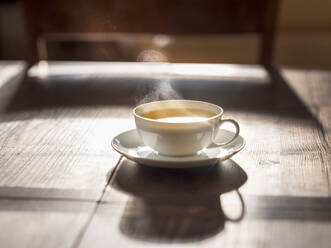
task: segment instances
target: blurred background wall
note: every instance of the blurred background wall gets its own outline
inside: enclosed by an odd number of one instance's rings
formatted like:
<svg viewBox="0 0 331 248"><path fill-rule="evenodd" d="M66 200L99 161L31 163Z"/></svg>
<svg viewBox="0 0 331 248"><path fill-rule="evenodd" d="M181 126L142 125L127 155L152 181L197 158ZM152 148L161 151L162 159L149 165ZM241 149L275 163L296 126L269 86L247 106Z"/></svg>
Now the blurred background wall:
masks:
<svg viewBox="0 0 331 248"><path fill-rule="evenodd" d="M313 1L291 0L284 0L280 2L278 17L277 38L276 36L274 63L278 66L289 66L315 68L331 68L331 0L317 0ZM257 62L258 38L254 35L243 35L239 35L195 36L194 37L176 36L171 41L163 50L166 55L166 60L172 62L184 62L229 63L244 63L248 64ZM21 3L13 0L0 0L0 59L26 59L28 55L27 35ZM146 40L136 44L137 49L142 46L147 47L149 41ZM95 44L96 49L100 49L100 44Z"/></svg>

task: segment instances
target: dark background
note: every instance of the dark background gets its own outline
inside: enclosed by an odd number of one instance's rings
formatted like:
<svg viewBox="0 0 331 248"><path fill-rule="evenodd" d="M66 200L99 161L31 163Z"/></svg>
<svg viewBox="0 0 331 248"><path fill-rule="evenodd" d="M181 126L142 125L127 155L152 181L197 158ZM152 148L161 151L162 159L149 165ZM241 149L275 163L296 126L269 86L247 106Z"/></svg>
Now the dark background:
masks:
<svg viewBox="0 0 331 248"><path fill-rule="evenodd" d="M286 0L279 3L273 62L277 66L289 66L315 68L331 68L331 63L331 2L327 0L306 1L292 0ZM224 34L198 35L187 37L180 34L173 36L164 43L161 36L161 54L156 53L149 56L153 57L148 59L174 62L221 63L235 63L252 64L258 62L259 38L254 34ZM50 59L61 60L84 60L129 61L143 50L153 47L153 37L138 36L133 41L123 40L112 42L70 42L66 41L58 42L49 42L48 47ZM0 0L0 59L15 59L24 60L28 58L29 54L27 23L25 19L22 2L11 0ZM88 23L92 23L97 31L108 25L107 18L100 17L96 10L90 9L91 15L87 17ZM122 50L129 51L125 55L121 54ZM117 53L113 53L116 46ZM226 26L232 23L225 23Z"/></svg>

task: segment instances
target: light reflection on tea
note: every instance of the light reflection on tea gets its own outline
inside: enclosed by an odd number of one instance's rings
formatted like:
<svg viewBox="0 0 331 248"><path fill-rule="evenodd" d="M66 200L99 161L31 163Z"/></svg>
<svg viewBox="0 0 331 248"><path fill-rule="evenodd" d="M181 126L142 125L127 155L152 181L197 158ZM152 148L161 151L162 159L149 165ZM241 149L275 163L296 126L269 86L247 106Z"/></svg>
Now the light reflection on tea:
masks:
<svg viewBox="0 0 331 248"><path fill-rule="evenodd" d="M163 122L176 123L177 123L200 122L205 120L216 115L214 112L207 110L203 109L185 108L167 108L169 109L165 109L155 110L143 113L141 116L147 118L152 119Z"/></svg>

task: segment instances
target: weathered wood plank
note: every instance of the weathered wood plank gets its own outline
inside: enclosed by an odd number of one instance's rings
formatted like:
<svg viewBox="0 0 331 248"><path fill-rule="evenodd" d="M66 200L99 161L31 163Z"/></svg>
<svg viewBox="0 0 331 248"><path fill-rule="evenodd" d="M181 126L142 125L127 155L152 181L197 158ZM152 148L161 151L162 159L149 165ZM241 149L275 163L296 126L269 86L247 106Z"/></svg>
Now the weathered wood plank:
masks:
<svg viewBox="0 0 331 248"><path fill-rule="evenodd" d="M319 107L326 106L330 106L331 104L331 96L330 98L331 90L331 72L328 70L311 70L313 71L309 71L309 77L308 84L311 84L312 94L312 99L313 103Z"/></svg>
<svg viewBox="0 0 331 248"><path fill-rule="evenodd" d="M22 247L72 247L82 227L88 220L94 208L96 203L73 201L66 201L28 200L12 200L0 199L0 217L2 229L0 233L0 241L1 247L11 248Z"/></svg>
<svg viewBox="0 0 331 248"><path fill-rule="evenodd" d="M250 219L246 219L240 225L232 224L230 223L227 227L227 235L224 235L224 243L231 246L233 244L246 247L300 247L309 247L316 246L325 248L329 247L330 241L330 223L320 222L291 221L277 220L270 221ZM221 240L215 240L210 247L221 242ZM238 233L240 234L241 238L238 238Z"/></svg>
<svg viewBox="0 0 331 248"><path fill-rule="evenodd" d="M224 217L219 206L219 194L233 190L241 186L246 180L246 175L238 165L230 161L225 162L221 165L212 166L207 168L199 168L192 170L170 170L146 167L124 159L109 183L115 188L126 193L120 193L113 189L109 189L98 208L96 213L79 247L89 247L94 241L102 247L107 245L132 246L137 245L138 247L144 245L151 247L155 246L156 242L167 243L175 241L184 242L191 241L190 245L197 246L200 241L213 236L224 228ZM99 242L99 238L104 239L105 243Z"/></svg>
<svg viewBox="0 0 331 248"><path fill-rule="evenodd" d="M268 91L275 107L262 108L249 111L230 108L226 112L226 116L238 120L241 125L241 133L246 140L248 146L232 159L248 174L248 180L241 189L243 193L247 210L243 221L233 224L228 221L218 222L209 234L205 234L208 228L198 214L194 216L190 215L190 207L162 199L162 191L158 190L158 184L146 187L147 192L154 189L154 194L160 198L152 203L146 203L139 190L130 196L127 192L120 192L111 184L98 208L86 233L81 242L81 247L90 247L96 239L104 241L96 243L101 247L105 244L117 244L128 247L133 246L155 247L156 243L166 244L175 247L179 246L200 247L214 247L220 245L254 247L292 247L298 244L303 246L316 244L318 238L318 245L322 247L328 247L330 242L330 219L327 199L330 195L330 163L331 157L321 137L318 122L311 113L316 104L312 103L307 104L298 96L294 99L296 90L292 85L299 85L300 79L307 83L308 77L304 71L298 71L291 80L289 89L285 84ZM222 220L222 211L216 211L212 206L207 204L208 208L199 213L203 215L212 215L214 219ZM193 228L197 232L193 239L188 239L183 244L183 233ZM114 175L112 180L116 180L123 166L140 166L129 162L123 162ZM217 99L212 95L223 89L220 85L211 87L215 93L208 91L213 102L217 103ZM307 100L312 100L307 94L313 93L305 87L299 88ZM198 190L188 202L194 201L199 195ZM314 204L315 199L322 199L317 201L317 209ZM314 228L320 232L312 232L310 228ZM186 222L181 222L181 217L186 218ZM290 98L289 104L283 101ZM143 187L144 183L134 188ZM312 94L319 95L318 91ZM186 92L187 96L192 94ZM160 184L165 182L159 180ZM280 201L282 205L277 205Z"/></svg>
<svg viewBox="0 0 331 248"><path fill-rule="evenodd" d="M79 247L88 247L95 244L101 247L112 245L117 245L129 247L155 247L157 243L161 246L165 244L172 247L214 247L218 245L229 245L238 244L248 247L264 247L265 245L273 247L290 247L304 240L304 244L312 244L320 237L319 246L327 248L330 241L330 199L326 197L300 197L300 192L296 191L298 184L304 183L299 181L296 185L294 179L298 177L298 172L292 176L294 187L291 183L291 178L286 174L287 180L280 181L279 185L270 185L270 189L280 187L279 193L270 191L274 195L256 195L244 194L244 201L246 208L246 213L243 220L238 223L232 223L224 218L223 213L228 214L238 202L225 202L223 198L221 208L218 203L213 203L212 193L217 186L226 185L233 179L238 178L225 169L222 180L207 178L203 181L207 186L199 182L201 188L209 188L210 198L206 199L202 190L197 189L189 199L185 198L185 191L193 188L194 184L182 188L178 187L178 191L169 190L177 195L182 195L176 200L169 198L169 193L162 186L179 178L183 178L183 184L192 177L185 178L185 173L166 171L164 179L159 180L160 171L144 173L143 168L138 180L134 175L141 166L129 161L124 160L114 175L109 188L81 242ZM259 186L265 188L269 181L265 179ZM260 180L260 177L249 180L247 184ZM309 229L313 227L321 232L317 233ZM147 182L149 176L156 177ZM298 169L294 168L289 174ZM306 189L312 185L305 185ZM140 179L140 185L136 185ZM175 185L170 184L170 188ZM314 169L313 165L310 170ZM291 228L295 229L294 233Z"/></svg>
<svg viewBox="0 0 331 248"><path fill-rule="evenodd" d="M329 146L330 114L328 93L329 89L329 72L294 70L283 71L286 80L280 84L269 84L263 81L242 80L237 84L226 74L228 82L220 79L221 71L214 77L192 75L187 77L181 74L177 78L162 67L163 79L172 83L173 89L185 98L209 101L224 106L226 116L238 120L242 128L241 134L247 141L246 148L232 159L237 165L221 167L221 173L212 173L213 177L202 177L188 173L175 171L147 172L134 163L124 160L114 173L104 196L103 190L109 176L108 172L114 167L119 156L110 146L110 139L122 131L135 127L130 113L132 106L120 106L111 98L108 106L47 107L42 105L36 110L23 108L15 112L9 111L0 113L0 208L1 222L8 226L8 230L16 230L21 235L18 240L11 239L5 231L0 238L9 246L29 246L44 247L49 241L54 247L85 246L152 247L170 244L174 247L215 247L220 245L254 247L290 247L300 245L327 247L330 242L330 223L329 206L331 161ZM231 174L234 168L241 168L248 176L248 181L241 186L247 211L243 221L231 224L225 217L238 203L222 199L221 209L217 197L232 185L231 180L238 183L238 173ZM129 96L120 103L131 103L137 100L131 90L136 87L132 79L128 82L119 75L114 79L108 74L112 84L108 89L111 97ZM59 84L45 86L41 92L51 94L65 92L65 84ZM70 90L86 97L90 86L87 81L83 90L74 87ZM114 182L121 176L126 190L119 191ZM166 65L167 70L176 73L176 65ZM137 172L135 168L140 172L140 177L127 177ZM35 237L33 229L41 233L40 237ZM140 77L148 77L145 70ZM123 81L128 83L116 89ZM31 228L25 230L26 222ZM171 194L180 195L172 199ZM164 183L170 187L161 188ZM48 86L54 89L48 92Z"/></svg>
<svg viewBox="0 0 331 248"><path fill-rule="evenodd" d="M250 180L243 186L242 192L246 194L269 195L281 195L316 196L322 196L326 197L330 195L331 190L330 185L330 171L331 165L329 161L331 159L330 155L314 153L303 155L296 155L280 156L274 160L266 159L258 155L248 155L244 153L236 155L233 160L243 167L247 174Z"/></svg>
<svg viewBox="0 0 331 248"><path fill-rule="evenodd" d="M329 147L331 147L331 106L322 106L324 107L320 107L318 117L322 124L323 122L323 131L322 135L324 135L324 137Z"/></svg>
<svg viewBox="0 0 331 248"><path fill-rule="evenodd" d="M0 205L1 225L6 226L8 230L15 230L17 238L13 239L6 230L0 238L0 243L8 247L72 247L79 234L90 217L107 181L107 173L115 165L119 155L112 150L110 144L111 138L119 132L130 128L131 122L127 120L126 109L117 108L111 109L106 108L68 108L47 110L17 114L3 114L0 125L2 133L0 137L1 146L0 189ZM14 207L20 205L20 209ZM112 116L117 116L115 120Z"/></svg>
<svg viewBox="0 0 331 248"><path fill-rule="evenodd" d="M320 137L325 144L325 150L330 150L329 128L331 119L329 106L331 105L331 72L327 70L294 70L289 69L282 71L284 76L289 84L309 110L317 119L321 123L320 132L321 132Z"/></svg>
<svg viewBox="0 0 331 248"><path fill-rule="evenodd" d="M107 108L67 108L4 114L2 116L0 141L1 145L0 182L0 204L1 226L6 226L7 231L0 234L0 243L6 247L72 247L79 234L89 220L94 210L97 201L101 196L107 180L107 173L115 165L119 155L112 150L110 144L111 138L119 132L129 128L128 116L119 108L111 109ZM15 239L8 233L15 232ZM112 116L118 116L115 120Z"/></svg>
<svg viewBox="0 0 331 248"><path fill-rule="evenodd" d="M330 180L327 172L331 169L328 161L330 157L329 153L325 150L319 135L318 127L313 119L307 118L292 118L287 115L282 117L282 112L271 114L246 114L230 112L228 116L232 117L238 120L241 126L241 132L246 141L246 146L241 152L234 156L233 160L239 164L247 172L249 180L243 187L243 192L251 194L265 194L278 195L285 194L296 195L329 196L330 192Z"/></svg>
<svg viewBox="0 0 331 248"><path fill-rule="evenodd" d="M331 89L331 72L328 70L313 70L291 69L281 69L282 74L289 85L296 93L304 103L311 107L317 106L318 107L331 105L330 95Z"/></svg>
<svg viewBox="0 0 331 248"><path fill-rule="evenodd" d="M93 191L97 193L94 199L98 198L106 182L106 174L116 163L119 156L111 147L110 142L112 137L118 133L132 127L133 123L129 119L129 110L125 108L113 108L102 107L98 108L76 108L48 109L40 111L30 111L29 113L2 115L2 121L0 125L1 134L0 139L1 148L0 181L0 186L12 187L69 189Z"/></svg>

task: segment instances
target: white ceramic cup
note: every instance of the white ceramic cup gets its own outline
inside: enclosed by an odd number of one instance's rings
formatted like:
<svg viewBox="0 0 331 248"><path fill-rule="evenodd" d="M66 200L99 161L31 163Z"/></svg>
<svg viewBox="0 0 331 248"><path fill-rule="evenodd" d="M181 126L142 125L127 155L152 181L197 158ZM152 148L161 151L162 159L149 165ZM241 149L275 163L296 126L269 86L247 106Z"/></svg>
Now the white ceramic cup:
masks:
<svg viewBox="0 0 331 248"><path fill-rule="evenodd" d="M169 100L165 101L159 101L143 104L136 107L133 111L137 130L142 140L145 145L162 154L174 156L181 156L194 154L212 144L218 146L222 146L230 143L239 135L240 129L239 125L235 120L229 119L222 119L223 109L217 105L201 101L185 100ZM144 117L144 114L153 111L164 111L168 109L191 109L199 111L199 110L213 112L212 116L202 120L186 122L166 122L155 119ZM235 127L236 131L232 138L224 142L220 143L215 140L215 138L221 125L226 122L232 123Z"/></svg>

